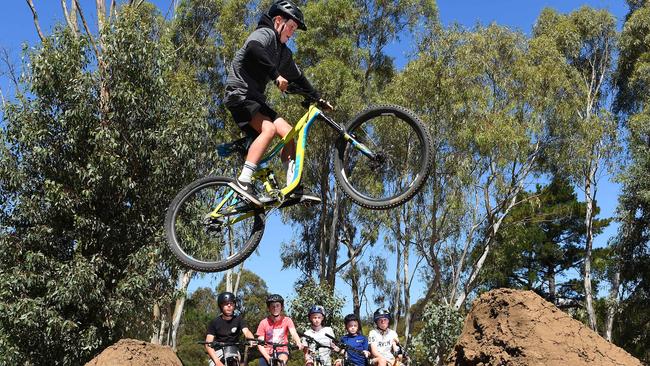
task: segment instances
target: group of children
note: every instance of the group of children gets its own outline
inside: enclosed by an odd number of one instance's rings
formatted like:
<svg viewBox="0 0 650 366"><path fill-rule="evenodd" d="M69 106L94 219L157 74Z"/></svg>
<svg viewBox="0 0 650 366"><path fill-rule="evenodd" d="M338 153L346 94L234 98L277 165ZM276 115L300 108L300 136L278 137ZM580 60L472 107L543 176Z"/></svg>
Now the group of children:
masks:
<svg viewBox="0 0 650 366"><path fill-rule="evenodd" d="M305 366L314 366L316 357L322 366L364 366L368 365L387 366L398 364L402 357L397 334L389 327L391 316L386 309L378 309L374 314L375 329L371 330L367 339L360 331L360 320L352 313L344 318L346 333L338 342L334 342L335 336L331 327L322 325L326 318L326 310L320 305L313 305L307 313L311 327L304 332L305 337L300 337L291 318L284 315L284 299L278 293L268 296L266 302L269 315L259 323L255 336L248 329L242 317L235 313L236 302L235 295L226 291L218 296L218 304L222 313L209 324L206 337L206 342L216 341L230 343L236 343L241 334L250 339L255 338L266 342L287 344L289 335L298 348L305 353ZM271 344L257 345L261 356L259 360L259 366L270 366L273 350ZM213 365L224 366L223 355L220 350L216 350L206 345L206 349ZM289 360L289 348L285 346L276 348L276 356L285 363ZM333 358L333 353L340 355L341 359Z"/></svg>

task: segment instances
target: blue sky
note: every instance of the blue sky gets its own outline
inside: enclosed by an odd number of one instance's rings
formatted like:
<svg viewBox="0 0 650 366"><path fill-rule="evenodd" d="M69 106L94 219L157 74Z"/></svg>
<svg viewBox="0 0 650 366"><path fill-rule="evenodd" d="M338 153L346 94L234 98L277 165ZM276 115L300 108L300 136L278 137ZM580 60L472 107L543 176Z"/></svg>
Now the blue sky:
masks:
<svg viewBox="0 0 650 366"><path fill-rule="evenodd" d="M446 25L457 23L470 27L478 23L485 24L495 23L530 33L535 20L543 8L550 7L562 12L569 12L585 5L611 11L619 20L619 28L627 11L626 2L620 1L592 0L588 1L559 0L439 0L438 4L441 21ZM292 227L281 222L278 214L274 214L267 222L267 230L257 251L246 263L246 268L251 269L266 281L270 291L279 293L286 296L292 296L293 283L301 274L294 270L281 270L280 247L282 242L290 241L294 231ZM22 45L34 46L38 41L31 12L24 0L8 0L3 3L3 10L0 14L0 47L7 49L16 65L20 62ZM60 2L53 0L34 0L43 32L49 34L56 23L63 20ZM602 177L597 198L602 210L602 217L612 216L615 210L620 187L612 182L609 177ZM396 63L399 67L403 66L410 51L404 42L395 42L386 49L396 59ZM220 279L220 275L211 275L193 281L189 288L194 289L200 286L214 287ZM89 23L96 24L95 1L89 0L81 0L81 6L85 10ZM603 246L616 232L615 226L610 226L604 233L596 238L596 246ZM414 286L412 293L413 303L422 295L422 284L418 282ZM158 0L153 1L165 14L170 6L171 0ZM0 77L0 87L6 96L11 89L6 77ZM337 291L344 296L349 293L346 287L338 280ZM344 311L351 310L351 301L348 302ZM390 278L394 278L394 266L391 266ZM0 70L6 69L1 65Z"/></svg>

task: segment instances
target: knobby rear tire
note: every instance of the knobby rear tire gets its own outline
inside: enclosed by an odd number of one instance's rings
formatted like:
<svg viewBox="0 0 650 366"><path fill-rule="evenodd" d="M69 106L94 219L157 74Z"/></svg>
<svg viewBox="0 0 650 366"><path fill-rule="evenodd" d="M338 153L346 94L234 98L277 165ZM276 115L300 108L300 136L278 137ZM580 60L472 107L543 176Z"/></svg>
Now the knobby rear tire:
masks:
<svg viewBox="0 0 650 366"><path fill-rule="evenodd" d="M259 244L262 238L265 226L265 212L261 209L254 211L253 218L253 222L250 233L239 250L226 258L214 261L210 260L202 260L189 255L184 248L183 243L179 242L179 237L176 230L176 221L179 211L190 198L199 191L213 187L221 187L225 189L229 183L233 182L233 179L227 177L213 176L209 176L197 180L191 183L181 190L173 200L170 205L166 214L164 226L167 240L169 247L176 258L189 268L202 272L220 272L231 268L239 264L249 257Z"/></svg>
<svg viewBox="0 0 650 366"><path fill-rule="evenodd" d="M414 179L408 183L404 189L388 197L372 197L362 192L360 181L366 178L353 176L350 172L350 167L346 167L346 160L352 152L362 157L358 159L371 159L360 155L358 150L354 149L350 142L341 137L337 142L334 163L336 180L347 196L354 202L365 208L379 210L394 208L406 202L419 192L427 180L432 164L432 139L428 130L420 119L412 112L400 106L390 105L377 105L364 110L352 119L346 126L347 132L360 139L362 143L367 144L359 135L364 134L363 130L366 125L370 125L374 120L389 116L400 124L394 126L394 136L411 136L416 139L420 147L420 156L414 169ZM378 150L390 150L391 146L381 146L381 141L378 141ZM364 174L372 174L371 169ZM374 146L368 146L372 151ZM378 132L373 130L370 134Z"/></svg>

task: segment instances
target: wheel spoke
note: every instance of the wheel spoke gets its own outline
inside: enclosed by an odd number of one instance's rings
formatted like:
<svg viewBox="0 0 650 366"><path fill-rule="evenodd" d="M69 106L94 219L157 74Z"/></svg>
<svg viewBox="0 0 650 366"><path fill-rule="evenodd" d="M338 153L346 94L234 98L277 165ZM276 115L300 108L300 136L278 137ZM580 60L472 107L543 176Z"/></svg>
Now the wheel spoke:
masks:
<svg viewBox="0 0 650 366"><path fill-rule="evenodd" d="M263 228L263 220L258 212L252 210L251 206L246 205L228 186L229 181L213 178L195 182L179 194L170 207L166 220L167 237L173 252L184 263L192 268L203 271L217 271L232 267L245 259L259 242Z"/></svg>
<svg viewBox="0 0 650 366"><path fill-rule="evenodd" d="M386 208L386 202L404 201L417 191L423 183L430 164L429 150L430 139L420 123L403 109L385 106L383 110L371 110L357 117L349 126L348 131L359 142L365 145L375 154L375 158L370 158L352 145L345 142L343 154L339 150L339 165L337 175L350 197L358 203L371 208Z"/></svg>

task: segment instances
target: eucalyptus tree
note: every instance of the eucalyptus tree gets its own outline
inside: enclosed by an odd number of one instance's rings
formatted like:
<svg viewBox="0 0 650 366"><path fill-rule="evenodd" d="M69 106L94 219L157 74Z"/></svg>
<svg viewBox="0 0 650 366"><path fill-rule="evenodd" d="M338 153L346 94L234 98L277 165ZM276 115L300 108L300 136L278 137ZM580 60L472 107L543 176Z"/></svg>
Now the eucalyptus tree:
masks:
<svg viewBox="0 0 650 366"><path fill-rule="evenodd" d="M611 167L612 158L618 148L616 133L617 127L615 119L607 110L606 102L611 94L611 82L613 55L617 36L615 18L607 11L584 7L567 15L561 15L550 9L545 9L538 19L534 29L534 39L549 41L555 49L562 54L568 67L566 76L569 87L564 90L566 99L572 102L572 116L564 126L556 132L563 135L558 141L556 150L549 154L550 158L562 173L569 177L583 190L587 207L585 215L586 237L584 267L584 277L585 307L588 314L590 328L597 330L597 320L593 304L592 275L592 256L594 232L595 202L599 179L606 170Z"/></svg>
<svg viewBox="0 0 650 366"><path fill-rule="evenodd" d="M650 198L649 174L650 170L650 82L650 5L647 1L633 1L629 0L630 10L623 28L619 44L620 52L616 77L617 93L615 103L615 110L623 120L627 131L627 152L625 156L628 163L620 178L623 184L622 194L619 199L618 219L620 223L619 234L616 241L619 263L615 274L619 274L621 288L614 287L609 300L615 304L621 299L620 305L608 312L606 335L628 351L646 362L650 362L650 333L648 326L650 319L646 310L650 304Z"/></svg>
<svg viewBox="0 0 650 366"><path fill-rule="evenodd" d="M584 257L583 249L585 237L584 214L586 210L586 204L579 201L573 187L568 180L555 176L547 186L538 186L535 192L522 192L519 200L525 200L528 204L518 205L504 222L504 227L497 239L500 244L490 257L486 269L483 273L481 281L485 288L509 287L533 290L551 302L562 308L572 308L580 306L580 299L574 296L577 289L573 288L568 271L573 270L579 271ZM608 225L610 220L594 220L594 233L600 233ZM570 280L565 282L558 282L562 277Z"/></svg>
<svg viewBox="0 0 650 366"><path fill-rule="evenodd" d="M207 90L195 77L197 68L179 60L166 23L153 6L144 3L122 6L105 19L103 31L97 36L69 27L57 30L29 53L17 100L8 102L5 110L6 128L2 130L3 147L0 162L2 205L0 284L1 301L0 330L8 363L79 364L85 362L98 350L125 335L144 337L150 332L150 323L139 321L150 318L152 304L163 299L171 300L179 268L166 249L162 233L163 212L176 191L183 185L214 166L209 160L214 142L213 132L204 121L208 114L206 98Z"/></svg>

